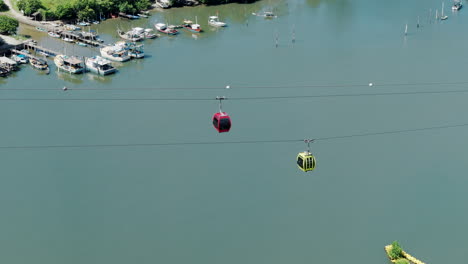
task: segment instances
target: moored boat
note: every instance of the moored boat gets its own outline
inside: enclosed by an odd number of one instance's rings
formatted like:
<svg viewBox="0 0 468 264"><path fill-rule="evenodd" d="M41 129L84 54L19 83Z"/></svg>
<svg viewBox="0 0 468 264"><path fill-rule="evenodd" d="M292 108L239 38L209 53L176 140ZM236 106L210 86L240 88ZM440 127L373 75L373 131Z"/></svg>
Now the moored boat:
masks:
<svg viewBox="0 0 468 264"><path fill-rule="evenodd" d="M208 21L208 25L209 24L216 27L225 27L227 24L224 22L219 21L219 17L217 16L210 16Z"/></svg>
<svg viewBox="0 0 468 264"><path fill-rule="evenodd" d="M457 11L461 9L462 8L462 4L461 1L456 1L452 7L453 12L454 11Z"/></svg>
<svg viewBox="0 0 468 264"><path fill-rule="evenodd" d="M83 72L84 70L83 65L83 61L78 58L79 57L72 56L68 56L60 54L54 58L54 62L58 68L67 72L74 74L79 74Z"/></svg>
<svg viewBox="0 0 468 264"><path fill-rule="evenodd" d="M178 31L176 29L172 29L167 26L166 24L162 23L156 23L155 26L156 30L162 33L170 35L174 35L178 34Z"/></svg>
<svg viewBox="0 0 468 264"><path fill-rule="evenodd" d="M133 30L127 31L129 32L124 32L120 30L117 30L117 32L122 39L128 40L133 42L140 41L144 38L139 34Z"/></svg>
<svg viewBox="0 0 468 264"><path fill-rule="evenodd" d="M48 65L46 61L44 60L33 58L32 57L29 61L32 66L36 69L41 70L46 70L48 69Z"/></svg>
<svg viewBox="0 0 468 264"><path fill-rule="evenodd" d="M73 39L66 37L62 38L62 40L66 42L72 43L75 41Z"/></svg>
<svg viewBox="0 0 468 264"><path fill-rule="evenodd" d="M184 20L182 26L184 28L189 31L194 33L198 33L202 32L201 26L197 23L193 23L192 21L188 20Z"/></svg>
<svg viewBox="0 0 468 264"><path fill-rule="evenodd" d="M143 50L143 45L137 45L134 43L128 43L121 41L122 42L117 42L115 45L120 47L128 52L128 55L132 58L136 58L141 59L139 58L144 58L145 54Z"/></svg>
<svg viewBox="0 0 468 264"><path fill-rule="evenodd" d="M24 64L29 62L29 61L28 57L22 54L17 54L19 55L13 55L11 58L15 61L20 64Z"/></svg>
<svg viewBox="0 0 468 264"><path fill-rule="evenodd" d="M145 29L143 34L146 39L153 39L157 37L157 35L151 32L153 31L153 30L149 28L148 28L146 29Z"/></svg>
<svg viewBox="0 0 468 264"><path fill-rule="evenodd" d="M100 49L101 56L105 58L113 61L124 62L130 60L131 58L128 53L129 52L125 48L120 45L114 44L116 45L108 46L104 47Z"/></svg>
<svg viewBox="0 0 468 264"><path fill-rule="evenodd" d="M106 59L99 56L95 56L91 58L86 58L86 67L92 72L96 73L100 75L106 75L114 73L116 71L115 67L113 67L110 61Z"/></svg>
<svg viewBox="0 0 468 264"><path fill-rule="evenodd" d="M56 38L60 38L60 35L58 33L51 31L49 31L48 34L50 37Z"/></svg>

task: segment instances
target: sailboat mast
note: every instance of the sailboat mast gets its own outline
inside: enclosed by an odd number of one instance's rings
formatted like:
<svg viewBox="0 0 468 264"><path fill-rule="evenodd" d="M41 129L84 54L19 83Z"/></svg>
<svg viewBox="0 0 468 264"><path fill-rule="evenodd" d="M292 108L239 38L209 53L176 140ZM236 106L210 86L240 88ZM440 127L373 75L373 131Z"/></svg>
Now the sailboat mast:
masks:
<svg viewBox="0 0 468 264"><path fill-rule="evenodd" d="M405 27L405 33L404 33L406 37L408 30L408 24L406 24Z"/></svg>
<svg viewBox="0 0 468 264"><path fill-rule="evenodd" d="M444 2L442 2L442 8L441 13L441 17L444 17L443 13L444 11Z"/></svg>

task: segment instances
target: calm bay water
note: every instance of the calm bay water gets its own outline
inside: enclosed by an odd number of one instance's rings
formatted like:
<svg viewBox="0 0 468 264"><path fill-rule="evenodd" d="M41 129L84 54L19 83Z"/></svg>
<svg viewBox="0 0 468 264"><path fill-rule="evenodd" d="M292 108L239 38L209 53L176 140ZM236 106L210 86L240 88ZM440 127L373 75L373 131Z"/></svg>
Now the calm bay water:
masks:
<svg viewBox="0 0 468 264"><path fill-rule="evenodd" d="M36 263L114 263L388 263L383 246L397 239L408 251L428 263L461 263L465 260L468 213L467 198L467 128L459 128L322 141L311 144L319 165L313 173L304 174L295 167L295 155L305 147L303 143L195 145L156 147L34 149L0 149L1 168L0 187L0 231L1 262L13 264ZM446 22L428 24L429 8L440 9L440 1L346 1L261 1L255 4L173 9L154 13L150 18L132 22L116 19L95 27L106 41L116 40L115 28L150 27L158 20L176 24L185 18L197 20L207 31L196 38L185 32L175 37L164 37L144 42L147 59L125 63L116 75L103 78L90 74L75 76L53 72L45 77L27 66L8 79L0 79L0 98L176 98L253 97L459 90L463 85L435 85L354 87L349 84L465 81L464 70L468 35L463 33L468 22L467 9L454 14L445 9L450 18ZM321 97L317 98L262 100L227 100L223 109L232 115L233 125L230 133L217 134L211 126L211 117L218 107L216 101L1 101L0 146L108 144L264 140L314 138L466 123L466 93L440 93L383 96ZM42 44L84 56L97 55L97 49L68 46L23 27L22 34L31 34ZM207 27L206 18L217 12L230 26L216 31ZM269 89L244 88L254 86L295 86L340 84L344 87ZM269 21L250 14L274 8L279 17ZM403 38L405 23L409 24L409 35ZM416 30L416 19L419 14L422 27ZM174 89L192 87L220 88L216 89ZM143 90L151 87L174 88L162 90ZM296 33L296 43L291 42L293 27ZM274 47L276 34L279 39L279 48ZM63 93L63 85L74 89Z"/></svg>

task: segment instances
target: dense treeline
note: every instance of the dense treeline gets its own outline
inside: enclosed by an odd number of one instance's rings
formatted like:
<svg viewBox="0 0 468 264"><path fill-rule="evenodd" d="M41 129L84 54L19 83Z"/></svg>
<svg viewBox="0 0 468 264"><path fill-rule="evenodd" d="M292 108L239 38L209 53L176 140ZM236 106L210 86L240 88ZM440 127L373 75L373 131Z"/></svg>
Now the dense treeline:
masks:
<svg viewBox="0 0 468 264"><path fill-rule="evenodd" d="M111 14L116 14L120 12L131 14L136 14L141 11L148 9L155 0L80 0L60 1L52 7L46 6L39 0L18 0L17 5L18 9L23 11L24 15L29 16L37 12L39 12L41 19L50 20L56 19L67 20L72 20L76 19L80 20L98 20L102 17L110 17ZM250 3L257 0L175 0L171 0L171 4L174 6L178 6L191 5L199 3L209 5L223 4L235 2L244 3Z"/></svg>
<svg viewBox="0 0 468 264"><path fill-rule="evenodd" d="M199 3L209 5L215 5L231 3L251 3L256 1L258 0L197 0ZM192 3L197 1L189 0L171 0L171 4L174 6L185 6L190 2Z"/></svg>
<svg viewBox="0 0 468 264"><path fill-rule="evenodd" d="M0 15L0 34L15 34L18 26L19 26L19 24L17 20L13 18L7 17L9 16Z"/></svg>
<svg viewBox="0 0 468 264"><path fill-rule="evenodd" d="M97 20L101 17L108 17L112 14L116 14L120 12L132 14L136 14L140 11L148 9L151 5L150 0L72 0L57 4L54 9L44 6L40 0L19 0L17 3L18 9L22 10L26 16L28 16L33 14L38 11L43 19L56 19L71 20L75 19L82 20Z"/></svg>

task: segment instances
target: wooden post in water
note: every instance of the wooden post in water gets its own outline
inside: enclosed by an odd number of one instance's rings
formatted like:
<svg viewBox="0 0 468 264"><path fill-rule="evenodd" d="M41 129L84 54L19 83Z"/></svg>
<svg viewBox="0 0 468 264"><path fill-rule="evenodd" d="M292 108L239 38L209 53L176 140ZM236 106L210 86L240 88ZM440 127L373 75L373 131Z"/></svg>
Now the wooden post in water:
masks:
<svg viewBox="0 0 468 264"><path fill-rule="evenodd" d="M421 27L420 26L420 22L419 17L418 15L417 22L417 28Z"/></svg>
<svg viewBox="0 0 468 264"><path fill-rule="evenodd" d="M295 41L295 25L293 25L292 34L292 42L294 45Z"/></svg>
<svg viewBox="0 0 468 264"><path fill-rule="evenodd" d="M277 49L278 47L278 32L276 32L276 36L275 43Z"/></svg>

